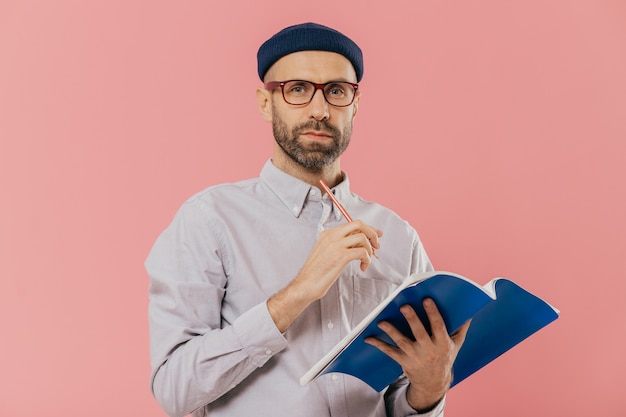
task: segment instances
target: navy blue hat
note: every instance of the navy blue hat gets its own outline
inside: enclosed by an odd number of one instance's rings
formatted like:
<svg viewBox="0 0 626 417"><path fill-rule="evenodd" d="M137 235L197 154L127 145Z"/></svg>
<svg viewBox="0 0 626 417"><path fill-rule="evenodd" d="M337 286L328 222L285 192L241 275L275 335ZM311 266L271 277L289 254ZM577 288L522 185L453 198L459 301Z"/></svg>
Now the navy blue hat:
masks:
<svg viewBox="0 0 626 417"><path fill-rule="evenodd" d="M259 76L262 80L271 66L282 57L291 53L310 50L326 51L338 53L346 57L352 63L359 83L363 75L363 61L362 52L358 45L341 33L331 28L314 23L305 23L288 27L277 33L261 45L257 54Z"/></svg>

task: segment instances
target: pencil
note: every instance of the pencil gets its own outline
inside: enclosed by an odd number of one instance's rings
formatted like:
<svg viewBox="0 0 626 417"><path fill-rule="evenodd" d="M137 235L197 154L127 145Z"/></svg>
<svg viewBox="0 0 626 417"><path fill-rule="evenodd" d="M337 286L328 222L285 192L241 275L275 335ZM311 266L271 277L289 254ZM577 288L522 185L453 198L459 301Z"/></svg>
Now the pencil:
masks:
<svg viewBox="0 0 626 417"><path fill-rule="evenodd" d="M322 186L330 198L348 222L352 222L353 221L351 217L332 192L322 178L321 180L320 178L319 182Z"/></svg>
<svg viewBox="0 0 626 417"><path fill-rule="evenodd" d="M319 182L329 197L345 218L347 222L352 222L353 220L346 210L334 195L323 179L320 179ZM375 250L372 246L372 251L374 256L377 258L379 257L376 254Z"/></svg>

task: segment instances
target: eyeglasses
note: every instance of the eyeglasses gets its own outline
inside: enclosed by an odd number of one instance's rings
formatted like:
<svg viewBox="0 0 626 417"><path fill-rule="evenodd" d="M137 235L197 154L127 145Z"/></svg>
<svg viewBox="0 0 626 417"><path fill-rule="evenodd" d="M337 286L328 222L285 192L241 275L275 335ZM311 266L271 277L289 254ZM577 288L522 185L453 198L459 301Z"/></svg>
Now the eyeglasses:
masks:
<svg viewBox="0 0 626 417"><path fill-rule="evenodd" d="M337 107L345 107L351 105L355 98L358 85L353 83L333 81L327 83L321 84L300 80L289 80L280 82L276 81L265 83L265 88L271 90L280 87L282 92L283 99L289 104L296 105L305 105L311 102L315 94L318 89L322 90L325 100L330 104Z"/></svg>

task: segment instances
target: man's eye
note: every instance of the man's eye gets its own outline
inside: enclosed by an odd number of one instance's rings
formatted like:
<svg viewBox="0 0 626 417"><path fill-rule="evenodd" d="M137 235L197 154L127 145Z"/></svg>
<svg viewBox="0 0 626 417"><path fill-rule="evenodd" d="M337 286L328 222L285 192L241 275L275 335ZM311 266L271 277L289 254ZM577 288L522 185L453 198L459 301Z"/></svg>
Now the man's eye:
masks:
<svg viewBox="0 0 626 417"><path fill-rule="evenodd" d="M328 94L334 96L341 96L345 94L345 93L344 89L340 86L336 86L336 85L328 88L327 91Z"/></svg>
<svg viewBox="0 0 626 417"><path fill-rule="evenodd" d="M311 89L311 87L306 85L307 84L297 83L299 84L294 84L286 86L289 88L286 90L288 94L295 95L304 95L308 94Z"/></svg>

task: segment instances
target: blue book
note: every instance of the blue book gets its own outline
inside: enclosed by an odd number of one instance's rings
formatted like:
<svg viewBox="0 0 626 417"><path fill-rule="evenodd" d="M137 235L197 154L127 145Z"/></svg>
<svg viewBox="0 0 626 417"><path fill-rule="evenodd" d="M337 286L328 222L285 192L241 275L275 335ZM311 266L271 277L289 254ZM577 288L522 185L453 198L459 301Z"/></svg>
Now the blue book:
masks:
<svg viewBox="0 0 626 417"><path fill-rule="evenodd" d="M421 302L426 298L432 298L438 306L450 335L468 320L472 319L465 341L453 365L453 387L528 337L558 318L559 311L546 302L507 279L497 278L482 286L462 276L447 272L429 272L411 276L360 323L333 349L321 359L301 378L300 382L303 386L324 373L338 372L351 375L360 379L377 391L381 391L402 375L402 369L396 362L376 348L364 342L365 338L373 336L393 344L390 338L377 327L377 323L384 320L392 324L406 335L412 335L408 324L399 310L402 305L408 304L413 307L429 332L428 320Z"/></svg>

